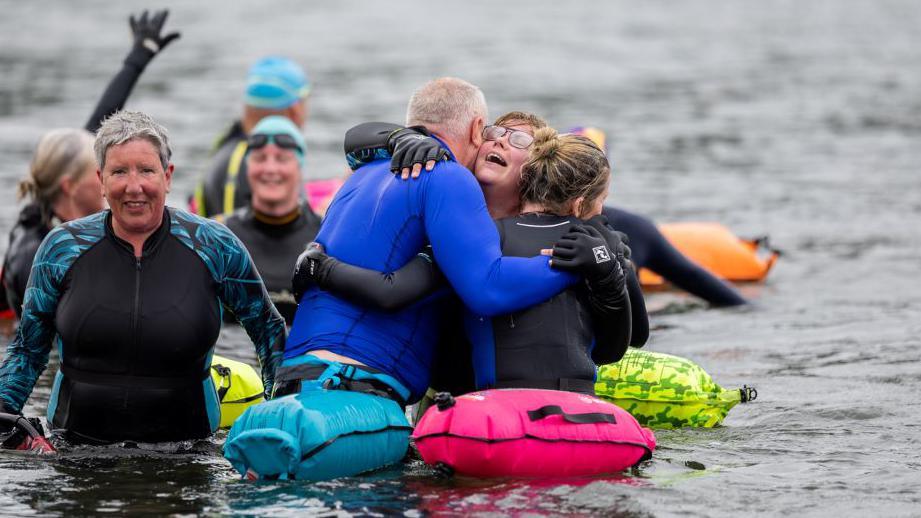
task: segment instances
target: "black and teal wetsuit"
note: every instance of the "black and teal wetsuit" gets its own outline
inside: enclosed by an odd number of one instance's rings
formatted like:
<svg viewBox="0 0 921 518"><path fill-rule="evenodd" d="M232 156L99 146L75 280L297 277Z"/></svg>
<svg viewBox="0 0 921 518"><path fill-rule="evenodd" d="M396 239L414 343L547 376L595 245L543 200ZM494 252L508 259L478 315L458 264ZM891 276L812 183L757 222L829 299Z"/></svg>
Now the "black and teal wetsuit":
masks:
<svg viewBox="0 0 921 518"><path fill-rule="evenodd" d="M9 236L8 246L3 263L1 281L4 289L0 294L0 311L8 307L14 311L17 317L21 317L23 298L33 259L41 241L60 222L54 215L49 207L42 207L33 202L23 207ZM105 118L123 108L138 79L155 54L143 45L134 46L125 59L122 68L110 81L84 127L88 132L95 133Z"/></svg>
<svg viewBox="0 0 921 518"><path fill-rule="evenodd" d="M265 284L271 299L288 324L292 324L297 307L297 302L291 292L291 278L297 257L303 252L307 244L315 239L320 226L320 219L310 208L306 202L302 202L296 212L286 217L276 218L260 214L251 207L240 208L224 221L227 227L241 240L248 250Z"/></svg>
<svg viewBox="0 0 921 518"><path fill-rule="evenodd" d="M226 305L238 317L255 345L266 390L271 388L285 333L284 323L271 301L242 243L224 225L175 209L165 209L161 227L145 241L142 257L135 257L132 246L114 235L109 210L63 224L49 233L36 254L27 291L20 325L0 368L0 402L8 411L19 412L47 363L53 338L56 342L61 361L48 406L48 419L54 429L64 429L75 439L105 442L128 440L151 442L203 438L216 430L220 417L219 402L208 373L212 351L220 330L222 305Z"/></svg>

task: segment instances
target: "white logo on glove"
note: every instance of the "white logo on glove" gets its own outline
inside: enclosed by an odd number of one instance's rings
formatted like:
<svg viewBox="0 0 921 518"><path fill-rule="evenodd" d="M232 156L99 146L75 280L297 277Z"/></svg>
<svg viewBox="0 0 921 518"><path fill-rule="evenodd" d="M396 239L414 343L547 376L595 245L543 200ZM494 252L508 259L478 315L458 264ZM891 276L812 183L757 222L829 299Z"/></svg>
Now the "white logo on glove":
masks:
<svg viewBox="0 0 921 518"><path fill-rule="evenodd" d="M611 260L610 255L606 246L599 246L592 249L595 257L596 263L601 263L606 262Z"/></svg>

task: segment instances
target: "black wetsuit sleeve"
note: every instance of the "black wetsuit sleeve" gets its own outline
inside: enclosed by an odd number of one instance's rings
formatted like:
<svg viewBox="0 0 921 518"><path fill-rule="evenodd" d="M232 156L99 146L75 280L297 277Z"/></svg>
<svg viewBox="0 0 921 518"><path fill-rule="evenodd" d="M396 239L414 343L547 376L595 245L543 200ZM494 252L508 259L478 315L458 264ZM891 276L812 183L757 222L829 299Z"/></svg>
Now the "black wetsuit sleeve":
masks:
<svg viewBox="0 0 921 518"><path fill-rule="evenodd" d="M744 304L748 302L730 286L691 261L672 245L668 241L651 220L636 214L612 207L605 207L603 212L615 230L625 232L629 238L629 245L633 252L633 258L639 268L648 268L675 286L703 299L716 306L730 306Z"/></svg>
<svg viewBox="0 0 921 518"><path fill-rule="evenodd" d="M420 253L396 272L384 273L351 265L331 258L332 262L329 274L325 278L320 287L346 299L359 304L389 311L397 311L423 298L446 284L429 253Z"/></svg>
<svg viewBox="0 0 921 518"><path fill-rule="evenodd" d="M97 131L104 119L119 110L123 108L135 84L147 65L153 58L155 54L145 47L134 47L125 59L121 70L112 78L90 117L85 125L85 129L93 133Z"/></svg>
<svg viewBox="0 0 921 518"><path fill-rule="evenodd" d="M664 278L675 286L701 298L716 306L732 306L746 304L746 300L742 296L726 283L691 261L667 241L658 229L654 229L655 234L650 254L648 268Z"/></svg>
<svg viewBox="0 0 921 518"><path fill-rule="evenodd" d="M622 358L631 340L632 329L631 304L629 296L625 294L614 294L606 279L595 281L586 281L590 311L592 315L592 322L595 344L592 350L592 360L599 365L616 362ZM621 290L628 291L625 286Z"/></svg>
<svg viewBox="0 0 921 518"><path fill-rule="evenodd" d="M626 284L631 310L632 321L631 330L630 346L639 348L645 345L649 336L649 321L643 293L635 269L632 264L625 270L626 278Z"/></svg>
<svg viewBox="0 0 921 518"><path fill-rule="evenodd" d="M344 143L344 150L348 164L353 171L364 165L380 159L389 158L388 143L389 138L394 131L404 128L400 125L382 122L369 122L357 125L346 132Z"/></svg>

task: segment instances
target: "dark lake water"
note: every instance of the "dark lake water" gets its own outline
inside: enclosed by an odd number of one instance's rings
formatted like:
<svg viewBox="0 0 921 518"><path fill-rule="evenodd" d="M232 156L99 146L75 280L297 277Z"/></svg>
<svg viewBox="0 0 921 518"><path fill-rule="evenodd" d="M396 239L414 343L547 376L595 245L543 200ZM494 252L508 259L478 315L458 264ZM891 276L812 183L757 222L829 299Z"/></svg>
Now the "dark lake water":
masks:
<svg viewBox="0 0 921 518"><path fill-rule="evenodd" d="M455 74L483 87L493 117L514 108L538 112L559 128L589 124L607 130L615 174L610 201L662 221L716 220L742 235L767 234L785 253L765 286L744 288L758 303L749 309L712 310L688 297L654 295L650 349L694 358L724 386L757 385L759 400L733 410L721 428L661 431L655 458L632 473L613 478L537 481L441 481L418 461L371 475L317 484L241 482L219 454L219 444L179 445L166 452L82 448L50 460L0 454L0 515L181 515L424 514L666 516L804 515L809 516L921 516L921 398L921 4L912 0L760 1L452 2L290 2L171 2L170 26L184 35L149 66L127 105L151 113L172 131L177 168L171 202L180 206L206 163L211 140L237 115L247 64L264 54L285 53L304 64L313 80L307 175L316 178L338 176L345 168L339 152L344 130L366 119L400 121L411 91L431 77ZM16 214L14 189L42 132L54 127L80 127L129 47L127 15L146 6L132 2L2 2L0 12L0 228L9 229ZM245 360L254 358L244 334L229 328L219 351ZM47 372L26 409L44 415L50 385Z"/></svg>

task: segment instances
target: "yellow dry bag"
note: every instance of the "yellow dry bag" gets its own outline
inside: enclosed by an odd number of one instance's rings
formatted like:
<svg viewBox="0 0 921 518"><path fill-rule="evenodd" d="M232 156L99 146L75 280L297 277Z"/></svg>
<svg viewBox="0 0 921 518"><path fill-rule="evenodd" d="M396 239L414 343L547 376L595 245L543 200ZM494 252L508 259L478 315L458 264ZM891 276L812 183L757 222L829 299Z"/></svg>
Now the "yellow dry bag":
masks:
<svg viewBox="0 0 921 518"><path fill-rule="evenodd" d="M220 428L230 428L246 408L264 401L264 387L260 376L250 365L223 357L214 354L211 366L211 376L216 388L221 405L221 413Z"/></svg>

